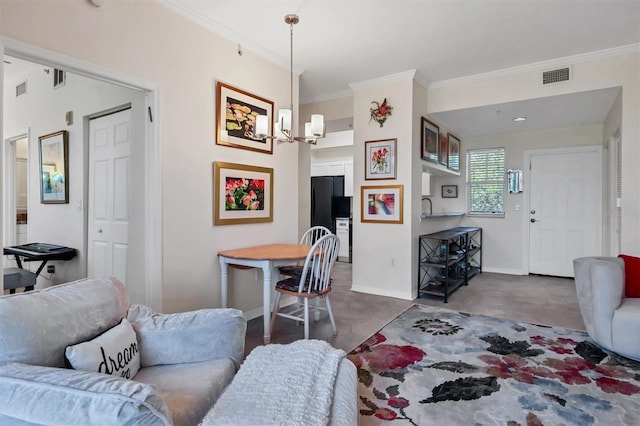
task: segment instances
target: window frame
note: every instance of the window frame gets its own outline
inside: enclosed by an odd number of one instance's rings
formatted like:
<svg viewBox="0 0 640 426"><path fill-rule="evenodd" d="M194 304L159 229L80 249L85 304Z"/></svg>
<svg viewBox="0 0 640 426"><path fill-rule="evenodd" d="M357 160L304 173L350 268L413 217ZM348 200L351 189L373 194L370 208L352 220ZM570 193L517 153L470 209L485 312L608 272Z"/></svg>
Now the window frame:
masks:
<svg viewBox="0 0 640 426"><path fill-rule="evenodd" d="M467 201L467 216L474 217L480 217L505 218L505 201L506 189L505 166L505 147L496 147L494 148L484 148L469 150L466 153L466 162L467 166L466 171ZM502 171L500 179L491 179L471 181L471 171L472 165L471 156L478 153L482 153L486 154L500 152L502 155ZM472 186L487 185L494 185L499 183L501 190L501 211L491 212L472 212Z"/></svg>

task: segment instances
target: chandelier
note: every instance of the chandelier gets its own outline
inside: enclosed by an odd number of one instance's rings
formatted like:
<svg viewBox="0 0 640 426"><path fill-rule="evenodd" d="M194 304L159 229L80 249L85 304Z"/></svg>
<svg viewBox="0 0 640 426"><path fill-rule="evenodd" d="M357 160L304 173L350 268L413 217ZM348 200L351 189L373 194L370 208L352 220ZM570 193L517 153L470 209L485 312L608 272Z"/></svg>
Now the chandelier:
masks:
<svg viewBox="0 0 640 426"><path fill-rule="evenodd" d="M294 78L293 65L293 26L299 22L299 17L294 14L287 14L284 19L285 23L289 24L290 28L290 109L279 109L278 121L275 125L275 137L268 134L268 115L257 115L255 125L255 138L260 140L267 139L275 139L279 142L286 142L293 143L294 141L312 144L316 144L318 139L325 137L325 128L323 115L319 114L312 115L310 122L305 123L305 137L297 137L293 136L293 85Z"/></svg>

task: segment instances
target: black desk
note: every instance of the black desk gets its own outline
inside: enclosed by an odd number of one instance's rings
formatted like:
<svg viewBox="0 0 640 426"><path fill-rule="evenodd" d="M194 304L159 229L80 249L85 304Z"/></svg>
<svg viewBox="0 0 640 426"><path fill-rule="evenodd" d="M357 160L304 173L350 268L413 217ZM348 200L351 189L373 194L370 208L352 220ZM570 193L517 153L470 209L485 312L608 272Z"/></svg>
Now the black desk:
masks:
<svg viewBox="0 0 640 426"><path fill-rule="evenodd" d="M35 261L42 261L42 262L36 272L36 277L40 274L49 260L70 260L76 256L76 249L62 246L44 243L31 243L17 246L4 247L3 252L4 255L14 255L17 265L21 269L23 269L22 260L26 262Z"/></svg>

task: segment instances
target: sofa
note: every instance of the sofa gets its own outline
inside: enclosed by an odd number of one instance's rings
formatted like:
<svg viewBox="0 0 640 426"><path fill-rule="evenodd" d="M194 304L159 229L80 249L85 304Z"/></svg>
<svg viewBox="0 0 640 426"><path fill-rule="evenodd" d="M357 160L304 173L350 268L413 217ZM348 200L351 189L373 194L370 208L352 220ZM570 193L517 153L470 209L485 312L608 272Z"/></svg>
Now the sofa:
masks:
<svg viewBox="0 0 640 426"><path fill-rule="evenodd" d="M628 358L640 361L640 298L625 297L625 264L622 258L616 257L583 257L573 260L574 268L575 282L580 310L589 336L599 345L608 350Z"/></svg>
<svg viewBox="0 0 640 426"><path fill-rule="evenodd" d="M40 290L0 297L0 425L30 425L35 424L78 425L196 425L201 421L233 378L243 359L246 325L243 312L233 309L207 309L175 314L155 314L147 306L131 305L124 285L115 278L102 277L85 279ZM139 371L129 379L115 375L65 368L67 349L107 334L125 322L124 317L136 333L137 347L122 358L139 351ZM109 357L112 366L118 369L119 357Z"/></svg>

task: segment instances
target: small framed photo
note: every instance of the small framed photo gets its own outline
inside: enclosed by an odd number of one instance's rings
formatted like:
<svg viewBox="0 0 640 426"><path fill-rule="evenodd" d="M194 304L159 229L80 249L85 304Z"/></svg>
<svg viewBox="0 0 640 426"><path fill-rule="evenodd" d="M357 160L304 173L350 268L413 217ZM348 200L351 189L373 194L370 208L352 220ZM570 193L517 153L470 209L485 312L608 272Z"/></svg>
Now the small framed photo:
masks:
<svg viewBox="0 0 640 426"><path fill-rule="evenodd" d="M451 170L458 172L460 171L460 141L457 137L450 133L449 132L447 136L448 140L448 162L447 167Z"/></svg>
<svg viewBox="0 0 640 426"><path fill-rule="evenodd" d="M378 223L399 224L403 224L403 185L380 185L376 186L361 186L361 198L362 202L361 209L361 222Z"/></svg>
<svg viewBox="0 0 640 426"><path fill-rule="evenodd" d="M273 169L261 167L223 162L213 162L213 173L214 225L223 225L273 222Z"/></svg>
<svg viewBox="0 0 640 426"><path fill-rule="evenodd" d="M421 118L422 123L421 130L421 158L426 161L432 162L437 164L439 161L439 127L424 117Z"/></svg>
<svg viewBox="0 0 640 426"><path fill-rule="evenodd" d="M268 134L273 136L273 116L274 106L273 102L258 96L217 81L216 93L217 105L216 128L216 144L220 145L272 154L273 150L273 140L268 138L260 140L254 139L256 118L259 115L268 115Z"/></svg>
<svg viewBox="0 0 640 426"><path fill-rule="evenodd" d="M448 137L444 135L440 135L439 146L439 163L442 165L447 166L448 164Z"/></svg>
<svg viewBox="0 0 640 426"><path fill-rule="evenodd" d="M457 198L458 196L458 186L456 185L442 185L442 192L441 194L442 198Z"/></svg>
<svg viewBox="0 0 640 426"><path fill-rule="evenodd" d="M69 185L68 132L65 130L56 132L39 137L39 161L41 181L40 186L41 204L69 204Z"/></svg>
<svg viewBox="0 0 640 426"><path fill-rule="evenodd" d="M397 138L380 140L365 141L365 180L371 180L396 179L396 154Z"/></svg>

